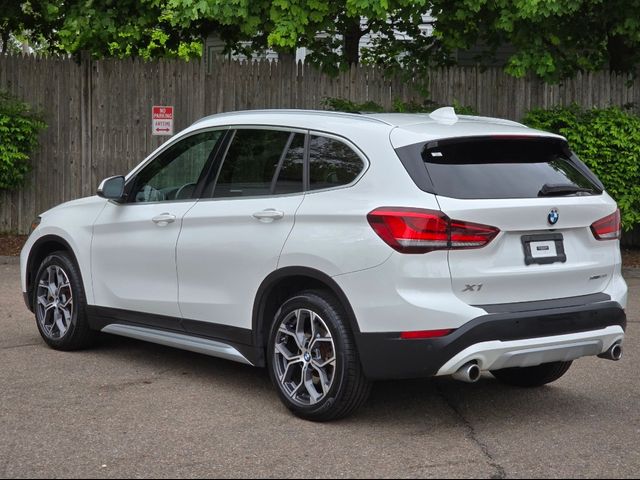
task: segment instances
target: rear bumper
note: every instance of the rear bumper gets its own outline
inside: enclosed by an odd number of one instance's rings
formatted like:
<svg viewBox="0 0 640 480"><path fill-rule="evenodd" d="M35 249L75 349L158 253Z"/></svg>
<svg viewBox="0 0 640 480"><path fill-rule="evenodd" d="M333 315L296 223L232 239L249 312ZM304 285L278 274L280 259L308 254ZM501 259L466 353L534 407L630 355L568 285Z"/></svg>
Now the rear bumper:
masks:
<svg viewBox="0 0 640 480"><path fill-rule="evenodd" d="M436 376L452 375L469 362L474 362L478 364L481 370L498 370L503 368L536 366L545 363L564 361L571 361L581 357L598 355L606 351L614 344L622 341L624 337L624 330L619 326L611 326L600 330L553 336L504 342L500 341L492 341L475 344L462 351L439 369Z"/></svg>
<svg viewBox="0 0 640 480"><path fill-rule="evenodd" d="M371 379L418 378L452 374L467 361L478 361L482 370L505 368L511 366L529 366L549 361L570 360L588 355L596 355L606 351L612 344L622 340L626 326L626 316L623 308L615 301L604 301L593 304L519 312L493 313L476 318L444 337L425 340L400 340L400 333L362 333L355 335L365 375Z"/></svg>

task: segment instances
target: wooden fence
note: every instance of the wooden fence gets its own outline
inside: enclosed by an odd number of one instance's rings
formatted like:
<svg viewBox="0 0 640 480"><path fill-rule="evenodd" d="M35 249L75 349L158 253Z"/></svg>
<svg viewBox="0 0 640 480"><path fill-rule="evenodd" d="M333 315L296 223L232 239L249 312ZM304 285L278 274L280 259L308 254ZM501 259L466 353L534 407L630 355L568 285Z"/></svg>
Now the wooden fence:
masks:
<svg viewBox="0 0 640 480"><path fill-rule="evenodd" d="M234 110L269 108L321 108L326 97L344 98L357 102L373 101L390 109L395 100L422 101L416 84L399 78L387 79L381 70L369 67L355 67L334 78L320 73L306 64L222 61L209 67L209 75L201 62L121 60L80 61L64 58L44 58L0 55L0 88L10 92L42 110L49 126L41 137L41 147L34 158L29 184L18 192L0 194L0 231L27 233L31 221L37 214L64 201L93 194L100 180L110 175L125 173L168 138L151 136L151 105L174 105L176 132L205 115ZM634 81L606 72L581 75L561 85L547 85L533 79L514 79L496 68L485 69L458 67L432 71L427 82L431 100L441 104L457 103L474 107L480 114L520 120L529 109L577 102L587 107L598 106L623 105L640 102L640 78Z"/></svg>

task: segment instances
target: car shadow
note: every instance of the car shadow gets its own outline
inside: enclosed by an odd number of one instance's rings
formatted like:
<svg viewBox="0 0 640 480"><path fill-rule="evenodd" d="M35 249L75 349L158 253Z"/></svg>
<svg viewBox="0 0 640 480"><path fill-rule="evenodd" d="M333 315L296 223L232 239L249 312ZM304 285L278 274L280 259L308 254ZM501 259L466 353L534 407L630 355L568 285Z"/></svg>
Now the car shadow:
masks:
<svg viewBox="0 0 640 480"><path fill-rule="evenodd" d="M370 398L355 415L335 423L340 424L414 424L416 419L434 415L446 415L466 422L471 417L483 416L490 419L494 424L535 423L563 415L568 408L577 419L583 412L586 416L596 409L607 408L599 401L568 386L561 380L555 384L533 389L512 387L502 384L486 372L477 383L469 384L456 381L449 377L412 380L379 381L374 383ZM246 398L247 392L254 391L272 414L291 416L287 409L282 406L265 370L220 359L136 340L104 334L92 352L97 355L122 359L128 363L135 362L136 366L162 371L164 375L187 376L198 385L214 383L217 388L223 388L240 398Z"/></svg>

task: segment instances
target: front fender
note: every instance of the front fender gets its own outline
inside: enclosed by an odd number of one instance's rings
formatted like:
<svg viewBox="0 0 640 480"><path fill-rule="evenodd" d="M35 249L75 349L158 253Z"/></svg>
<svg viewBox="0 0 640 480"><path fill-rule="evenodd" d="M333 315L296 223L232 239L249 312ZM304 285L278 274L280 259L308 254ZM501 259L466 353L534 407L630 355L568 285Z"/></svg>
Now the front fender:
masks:
<svg viewBox="0 0 640 480"><path fill-rule="evenodd" d="M42 259L43 252L50 253L54 249L63 248L71 253L74 257L81 273L86 297L89 304L93 303L94 298L92 284L91 257L91 245L93 233L93 226L98 216L106 204L106 200L93 197L61 205L47 212L42 215L40 224L29 237L21 253L21 284L23 292L30 292L32 276L37 267L36 262Z"/></svg>

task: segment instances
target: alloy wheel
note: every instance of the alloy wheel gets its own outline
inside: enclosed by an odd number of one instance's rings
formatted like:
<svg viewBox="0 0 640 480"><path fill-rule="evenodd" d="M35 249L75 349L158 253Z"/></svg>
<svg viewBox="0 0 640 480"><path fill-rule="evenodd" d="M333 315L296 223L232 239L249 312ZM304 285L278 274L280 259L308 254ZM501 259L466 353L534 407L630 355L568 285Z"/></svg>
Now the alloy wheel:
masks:
<svg viewBox="0 0 640 480"><path fill-rule="evenodd" d="M67 274L62 268L56 265L50 265L43 273L37 285L37 302L36 311L38 323L46 336L52 339L60 339L66 334L70 327L72 322L74 305L73 304L73 295L70 282Z"/></svg>
<svg viewBox="0 0 640 480"><path fill-rule="evenodd" d="M336 370L336 358L335 345L331 333L324 320L316 313L308 309L296 309L290 313L282 320L275 338L274 360L277 379L282 389L294 402L304 406L314 405L322 401L328 394L333 384Z"/></svg>

